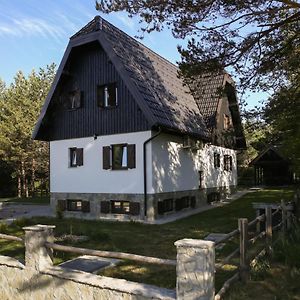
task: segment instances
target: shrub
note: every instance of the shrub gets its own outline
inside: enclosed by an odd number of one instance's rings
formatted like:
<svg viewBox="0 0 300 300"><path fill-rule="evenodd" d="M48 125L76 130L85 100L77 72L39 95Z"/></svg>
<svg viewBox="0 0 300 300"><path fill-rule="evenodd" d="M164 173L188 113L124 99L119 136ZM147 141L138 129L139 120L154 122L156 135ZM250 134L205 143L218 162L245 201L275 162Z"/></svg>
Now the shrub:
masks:
<svg viewBox="0 0 300 300"><path fill-rule="evenodd" d="M15 219L12 223L13 226L20 228L22 228L31 224L30 220L25 218L17 218L19 219Z"/></svg>
<svg viewBox="0 0 300 300"><path fill-rule="evenodd" d="M55 209L56 213L56 218L61 220L61 218L62 220L64 216L64 212L61 207L61 206L57 204L56 207L56 211Z"/></svg>
<svg viewBox="0 0 300 300"><path fill-rule="evenodd" d="M5 223L1 222L0 225L0 233L7 233L8 231L8 225Z"/></svg>

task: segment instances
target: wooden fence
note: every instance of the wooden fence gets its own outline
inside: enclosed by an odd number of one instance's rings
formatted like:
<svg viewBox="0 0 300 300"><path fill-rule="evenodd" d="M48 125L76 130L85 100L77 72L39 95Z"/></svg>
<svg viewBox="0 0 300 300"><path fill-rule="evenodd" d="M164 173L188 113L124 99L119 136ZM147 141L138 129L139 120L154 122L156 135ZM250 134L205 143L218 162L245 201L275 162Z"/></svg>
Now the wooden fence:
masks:
<svg viewBox="0 0 300 300"><path fill-rule="evenodd" d="M215 300L220 300L233 283L239 280L246 282L249 277L250 265L260 257L266 253L271 254L272 250L273 233L281 229L284 234L291 225L292 219L292 211L295 207L291 204L287 205L282 200L280 205L272 204L266 204L264 214L259 215L249 223L247 218L242 218L238 219L238 228L229 233L221 240L215 243L215 246L225 243L235 237L239 237L239 247L233 251L226 257L219 262L215 264L217 271L227 264L235 257L239 255L239 262L238 271L224 283L222 287L215 296ZM265 237L265 242L262 248L261 248L250 255L250 249L256 242L263 239ZM256 234L249 239L249 232L254 226ZM273 222L275 215L278 220L278 215L280 215L280 221L276 224ZM262 224L266 224L264 230L261 230Z"/></svg>
<svg viewBox="0 0 300 300"><path fill-rule="evenodd" d="M223 244L233 239L239 239L239 247L237 248L224 258L215 262L213 258L212 267L212 278L216 267L217 272L234 258L238 257L238 271L224 283L222 287L214 297L215 300L221 299L233 283L239 280L246 282L249 276L251 262L253 262L265 253L272 253L273 234L280 230L284 233L288 230L292 222L292 211L299 208L297 201L299 196L295 198L295 205L290 204L286 205L283 200L278 204L265 204L264 213L258 214L256 218L250 222L245 218L238 219L238 228L227 234L220 240L216 242L213 247ZM51 239L45 238L43 245L39 245L52 252L54 250L103 257L108 257L121 259L125 259L142 262L166 265L177 266L177 282L180 275L178 271L179 256L177 251L177 260L165 259L144 256L126 253L95 250L60 245L53 242L53 235ZM36 226L24 228L25 232L25 240L26 242L26 230L36 231L44 228L46 235L54 231L49 230L43 225L36 225ZM24 243L24 238L4 234L0 234L0 239L15 241ZM263 241L262 246L254 251L250 251L258 241ZM177 284L177 299L184 299L186 296L180 296ZM199 257L195 257L195 263L199 262ZM213 286L211 295L214 295L214 288ZM183 274L183 278L186 278L186 274ZM273 222L276 217L277 223ZM31 238L30 233L27 238ZM189 242L198 240L189 240ZM195 243L194 247L198 247ZM207 240L202 242L207 243ZM187 255L184 252L183 256ZM27 247L25 242L25 249Z"/></svg>

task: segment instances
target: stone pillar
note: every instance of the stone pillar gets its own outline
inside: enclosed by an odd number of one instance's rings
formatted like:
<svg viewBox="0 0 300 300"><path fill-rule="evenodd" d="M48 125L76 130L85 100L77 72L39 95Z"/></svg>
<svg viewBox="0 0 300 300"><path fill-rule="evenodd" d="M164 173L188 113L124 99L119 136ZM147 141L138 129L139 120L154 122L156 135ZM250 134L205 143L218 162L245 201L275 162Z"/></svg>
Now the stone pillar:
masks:
<svg viewBox="0 0 300 300"><path fill-rule="evenodd" d="M32 271L36 273L53 265L53 255L52 250L47 248L45 245L46 242L53 242L54 240L53 230L56 226L40 225L33 225L35 226L23 227L23 229L25 232L25 265L27 269L28 267Z"/></svg>
<svg viewBox="0 0 300 300"><path fill-rule="evenodd" d="M175 242L175 246L177 247L177 264L176 268L177 276L176 291L178 300L213 300L215 291L214 281L215 275L215 251L214 242L205 240L183 239Z"/></svg>

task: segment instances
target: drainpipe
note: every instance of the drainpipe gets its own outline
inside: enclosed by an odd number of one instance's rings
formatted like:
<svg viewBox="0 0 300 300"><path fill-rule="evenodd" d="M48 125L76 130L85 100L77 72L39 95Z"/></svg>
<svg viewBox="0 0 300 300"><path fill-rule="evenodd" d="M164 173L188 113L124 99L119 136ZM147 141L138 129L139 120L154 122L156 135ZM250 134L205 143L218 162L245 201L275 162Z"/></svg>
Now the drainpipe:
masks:
<svg viewBox="0 0 300 300"><path fill-rule="evenodd" d="M154 139L161 134L162 131L160 127L159 126L159 131L154 135L148 139L143 143L143 164L144 188L144 212L145 218L147 215L147 162L146 147L147 143L148 143Z"/></svg>

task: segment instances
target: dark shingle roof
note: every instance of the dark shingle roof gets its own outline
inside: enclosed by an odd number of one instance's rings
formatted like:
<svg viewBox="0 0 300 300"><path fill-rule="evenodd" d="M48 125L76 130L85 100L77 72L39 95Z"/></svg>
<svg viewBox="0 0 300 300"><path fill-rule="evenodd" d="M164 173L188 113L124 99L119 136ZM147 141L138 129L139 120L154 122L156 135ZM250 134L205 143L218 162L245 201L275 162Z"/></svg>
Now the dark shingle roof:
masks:
<svg viewBox="0 0 300 300"><path fill-rule="evenodd" d="M224 88L224 81L226 73L221 71L219 74L215 74L213 75L209 74L205 74L201 76L194 78L190 85L191 90L195 100L204 118L206 124L209 129L213 128L215 125L215 120L217 110L219 103L220 98Z"/></svg>
<svg viewBox="0 0 300 300"><path fill-rule="evenodd" d="M144 102L149 109L158 126L162 126L171 129L178 130L184 133L193 134L205 138L209 137L206 126L200 111L188 87L183 85L183 81L177 76L178 68L173 64L152 51L108 22L98 17L96 18L81 29L81 30L71 37L71 40L99 30L99 34L104 34L106 41L110 44L118 59L122 64L130 80L134 82L136 87L141 95Z"/></svg>
<svg viewBox="0 0 300 300"><path fill-rule="evenodd" d="M229 82L233 89L232 81L225 71L218 74L208 74L195 78L189 86L184 85L183 80L178 77L178 67L173 64L140 43L102 18L97 16L70 38L70 42L65 53L50 91L48 95L33 134L33 139L37 136L40 127L46 114L49 104L73 47L98 40L115 66L143 112L151 127L161 126L165 129L196 136L203 139L210 140L212 131L215 125L217 109L221 96L220 92ZM235 110L234 114L238 127L242 129L236 97L232 97ZM244 143L244 137L241 129L239 135Z"/></svg>

